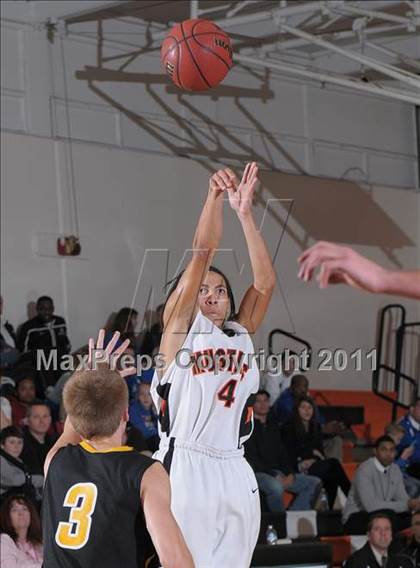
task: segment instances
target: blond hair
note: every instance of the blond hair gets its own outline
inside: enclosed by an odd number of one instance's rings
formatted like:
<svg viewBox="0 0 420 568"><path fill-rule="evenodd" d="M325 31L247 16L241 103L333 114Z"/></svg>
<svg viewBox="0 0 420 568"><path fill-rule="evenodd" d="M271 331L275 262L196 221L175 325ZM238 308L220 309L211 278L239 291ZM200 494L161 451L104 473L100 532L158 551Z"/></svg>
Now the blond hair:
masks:
<svg viewBox="0 0 420 568"><path fill-rule="evenodd" d="M63 393L63 400L65 409L73 427L83 438L100 438L110 436L116 432L123 416L124 411L128 406L128 389L125 381L117 371L110 369L108 364L97 364L96 370L90 370L76 371L66 384Z"/></svg>

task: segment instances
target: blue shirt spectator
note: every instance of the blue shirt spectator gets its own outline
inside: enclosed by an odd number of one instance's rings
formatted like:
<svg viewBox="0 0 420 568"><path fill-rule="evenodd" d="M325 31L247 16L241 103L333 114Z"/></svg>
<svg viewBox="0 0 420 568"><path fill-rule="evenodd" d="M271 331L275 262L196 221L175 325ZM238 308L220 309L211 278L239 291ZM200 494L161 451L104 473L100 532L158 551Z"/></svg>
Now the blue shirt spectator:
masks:
<svg viewBox="0 0 420 568"><path fill-rule="evenodd" d="M141 382L138 387L137 399L129 405L129 419L131 424L141 432L148 443L149 449L154 452L158 447L159 443L159 439L157 421L158 421L157 416L150 393L150 383L145 382Z"/></svg>
<svg viewBox="0 0 420 568"><path fill-rule="evenodd" d="M417 398L409 408L409 413L400 421L400 425L404 428L405 434L399 444L397 450L399 456L407 447L412 447L413 450L409 458L409 462L406 466L408 470L412 469L412 474L418 478L418 471L420 468L420 398Z"/></svg>

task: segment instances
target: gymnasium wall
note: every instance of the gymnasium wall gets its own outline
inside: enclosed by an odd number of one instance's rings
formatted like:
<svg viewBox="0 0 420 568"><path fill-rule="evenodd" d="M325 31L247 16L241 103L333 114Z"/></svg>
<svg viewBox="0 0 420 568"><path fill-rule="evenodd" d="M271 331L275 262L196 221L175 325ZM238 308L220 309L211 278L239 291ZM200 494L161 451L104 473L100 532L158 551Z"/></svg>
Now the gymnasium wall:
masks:
<svg viewBox="0 0 420 568"><path fill-rule="evenodd" d="M96 37L83 34L83 28L67 36L57 34L51 44L37 18L37 3L1 2L2 14L2 287L6 315L15 325L26 319L26 304L42 294L53 295L57 309L68 320L73 347L78 347L105 321L108 313L132 302L141 313L151 301L162 299L161 283L166 279L166 249L170 249L169 276L176 268L190 242L211 170L226 162L239 169L247 159L257 159L263 171L256 213L275 257L279 285L268 317L255 345L266 347L267 332L277 326L309 340L315 352L321 348L369 351L373 346L378 309L392 300L385 297L364 295L341 287L324 292L296 280L296 256L318 238L350 243L363 253L389 267L420 267L420 210L413 106L397 102L306 83L256 69L235 68L221 87L207 95L180 95L161 74L157 54L142 56L123 69L117 69L126 59L105 61L106 57L120 56L136 46L135 25L131 21L103 23L113 32L99 45ZM249 271L239 272L247 258L239 225L227 209L225 236L217 264L229 274L239 297L249 281ZM363 371L313 372L310 376L313 387L370 388L369 361L363 360ZM62 259L53 256L56 235L76 232L78 225L82 241L81 257ZM417 319L414 302L406 302L410 314Z"/></svg>
<svg viewBox="0 0 420 568"><path fill-rule="evenodd" d="M64 142L3 132L2 203L2 285L6 315L14 324L25 320L27 303L44 293L54 296L58 312L66 316L74 348L86 342L88 336L104 323L109 313L133 301L140 313L162 299L162 283L175 271L191 241L195 224L207 187L208 171L202 165L188 159L165 157L83 143L73 144L74 161L77 167L79 222L83 248L81 257L61 259L53 256L56 235L61 233L67 219ZM256 205L256 215L272 252L278 249L275 265L278 277L278 286L264 327L255 339L256 346L266 347L267 332L278 327L293 332L309 341L314 349L345 349L349 354L360 347L363 355L374 346L377 310L392 300L388 297L367 295L342 287L321 291L314 285L306 285L298 281L296 259L304 245L313 242L313 238L327 238L352 243L356 249L387 266L419 267L419 193L373 186L367 191L356 184L263 171L263 181ZM238 298L249 282L248 262L240 227L226 203L224 239L216 263L229 274ZM350 368L341 372L314 372L309 375L314 388L369 388L369 362L363 356L363 371L357 373ZM420 315L414 302L405 301L413 320ZM283 237L280 241L292 198L294 202ZM331 200L331 192L338 194Z"/></svg>

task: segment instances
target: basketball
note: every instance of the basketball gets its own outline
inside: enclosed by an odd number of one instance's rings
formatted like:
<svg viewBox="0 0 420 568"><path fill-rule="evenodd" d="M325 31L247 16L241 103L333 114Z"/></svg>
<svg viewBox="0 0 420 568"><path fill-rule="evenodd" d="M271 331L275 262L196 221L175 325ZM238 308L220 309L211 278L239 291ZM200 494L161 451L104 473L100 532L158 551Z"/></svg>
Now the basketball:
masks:
<svg viewBox="0 0 420 568"><path fill-rule="evenodd" d="M175 25L171 30L163 42L161 50L161 60L166 73L179 88L190 91L205 91L218 85L224 78L232 66L232 50L229 36L213 22L202 19L190 19Z"/></svg>

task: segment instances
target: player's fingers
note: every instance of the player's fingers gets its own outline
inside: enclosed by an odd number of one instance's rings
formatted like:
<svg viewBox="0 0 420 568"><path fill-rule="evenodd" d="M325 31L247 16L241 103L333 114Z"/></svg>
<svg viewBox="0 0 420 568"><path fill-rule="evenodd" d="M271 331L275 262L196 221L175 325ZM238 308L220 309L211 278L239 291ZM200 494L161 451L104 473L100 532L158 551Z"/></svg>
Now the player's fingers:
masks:
<svg viewBox="0 0 420 568"><path fill-rule="evenodd" d="M99 331L97 340L96 345L96 349L101 350L103 350L105 334L105 330L104 329L100 329Z"/></svg>
<svg viewBox="0 0 420 568"><path fill-rule="evenodd" d="M120 337L120 332L118 331L114 332L114 333L105 350L106 355L108 355L109 356L113 351Z"/></svg>
<svg viewBox="0 0 420 568"><path fill-rule="evenodd" d="M126 350L130 345L130 339L127 339L114 351L113 356L115 359L116 361L121 355L121 354L125 352Z"/></svg>
<svg viewBox="0 0 420 568"><path fill-rule="evenodd" d="M219 175L222 179L225 187L231 187L232 185L231 180L226 171L222 170L218 171Z"/></svg>
<svg viewBox="0 0 420 568"><path fill-rule="evenodd" d="M241 183L246 183L248 179L248 176L251 165L251 163L250 162L246 164L243 174L242 178Z"/></svg>
<svg viewBox="0 0 420 568"><path fill-rule="evenodd" d="M138 373L135 367L128 367L130 368L120 370L119 372L120 376L124 378L124 377Z"/></svg>
<svg viewBox="0 0 420 568"><path fill-rule="evenodd" d="M233 207L235 207L239 202L240 201L239 196L239 192L233 188L227 188L228 197L230 205Z"/></svg>
<svg viewBox="0 0 420 568"><path fill-rule="evenodd" d="M225 188L225 183L219 172L218 172L213 175L213 179L216 183L217 185L217 189L224 190Z"/></svg>
<svg viewBox="0 0 420 568"><path fill-rule="evenodd" d="M95 347L95 343L93 338L89 338L88 347L88 365L90 365L92 363L93 353Z"/></svg>
<svg viewBox="0 0 420 568"><path fill-rule="evenodd" d="M228 168L225 168L225 171L230 179L231 182L234 187L237 188L239 184L239 181L235 173L232 169Z"/></svg>

